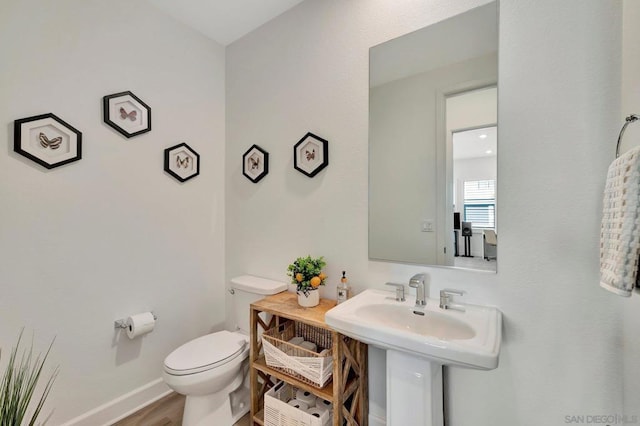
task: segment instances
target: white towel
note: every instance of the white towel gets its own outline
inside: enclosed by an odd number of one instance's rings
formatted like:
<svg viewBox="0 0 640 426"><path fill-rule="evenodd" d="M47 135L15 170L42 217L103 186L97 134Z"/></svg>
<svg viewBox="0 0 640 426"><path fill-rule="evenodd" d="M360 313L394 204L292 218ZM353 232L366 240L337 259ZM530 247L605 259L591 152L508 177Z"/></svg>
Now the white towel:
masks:
<svg viewBox="0 0 640 426"><path fill-rule="evenodd" d="M603 214L600 239L600 286L616 294L630 297L638 280L638 262L640 254L640 146L627 152L618 158L609 166L604 193L603 208Z"/></svg>

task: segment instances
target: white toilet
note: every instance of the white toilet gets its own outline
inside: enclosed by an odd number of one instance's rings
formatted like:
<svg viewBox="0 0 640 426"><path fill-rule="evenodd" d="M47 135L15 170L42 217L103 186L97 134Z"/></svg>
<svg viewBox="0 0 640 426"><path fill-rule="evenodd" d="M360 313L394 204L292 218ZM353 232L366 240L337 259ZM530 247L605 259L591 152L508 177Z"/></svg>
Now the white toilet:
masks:
<svg viewBox="0 0 640 426"><path fill-rule="evenodd" d="M182 426L231 426L249 410L250 398L248 384L245 379L248 369L250 304L269 295L287 290L287 284L257 277L246 275L232 279L231 283L233 303L232 308L238 331L221 331L203 336L186 343L175 350L165 358L163 377L166 384L175 391L186 396Z"/></svg>

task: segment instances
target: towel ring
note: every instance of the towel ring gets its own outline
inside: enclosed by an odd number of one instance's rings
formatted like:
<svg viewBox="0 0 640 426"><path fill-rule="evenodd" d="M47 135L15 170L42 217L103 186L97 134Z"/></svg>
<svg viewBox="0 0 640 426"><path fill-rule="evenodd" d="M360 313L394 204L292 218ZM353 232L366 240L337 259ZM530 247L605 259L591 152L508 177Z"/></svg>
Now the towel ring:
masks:
<svg viewBox="0 0 640 426"><path fill-rule="evenodd" d="M628 116L627 116L625 120L625 122L619 134L618 141L617 139L616 154L616 158L620 157L619 156L619 153L620 145L622 138L627 126L631 123L636 121L640 119L640 116L637 114L632 114Z"/></svg>

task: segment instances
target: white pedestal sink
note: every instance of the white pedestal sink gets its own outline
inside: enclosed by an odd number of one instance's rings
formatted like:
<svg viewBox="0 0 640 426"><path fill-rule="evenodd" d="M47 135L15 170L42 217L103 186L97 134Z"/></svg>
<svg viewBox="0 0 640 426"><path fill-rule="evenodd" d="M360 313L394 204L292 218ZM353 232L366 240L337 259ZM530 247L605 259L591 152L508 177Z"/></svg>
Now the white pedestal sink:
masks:
<svg viewBox="0 0 640 426"><path fill-rule="evenodd" d="M421 425L426 426L443 426L442 365L489 370L497 367L501 342L501 313L496 308L464 304L465 312L439 309L437 300L428 299L426 307L420 310L415 309L415 299L410 297L404 302L395 301L394 293L377 290L367 290L326 312L325 322L339 332L387 351L387 426Z"/></svg>

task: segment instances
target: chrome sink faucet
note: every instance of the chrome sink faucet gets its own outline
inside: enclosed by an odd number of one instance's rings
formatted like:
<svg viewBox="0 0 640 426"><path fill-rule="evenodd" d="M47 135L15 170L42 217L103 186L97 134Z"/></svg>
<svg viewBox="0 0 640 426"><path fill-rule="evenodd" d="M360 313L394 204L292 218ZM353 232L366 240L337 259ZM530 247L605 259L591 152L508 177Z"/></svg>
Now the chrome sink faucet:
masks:
<svg viewBox="0 0 640 426"><path fill-rule="evenodd" d="M409 287L416 288L416 307L422 307L426 305L426 301L425 294L428 294L428 284L426 284L426 273L415 274L410 280L409 283Z"/></svg>

